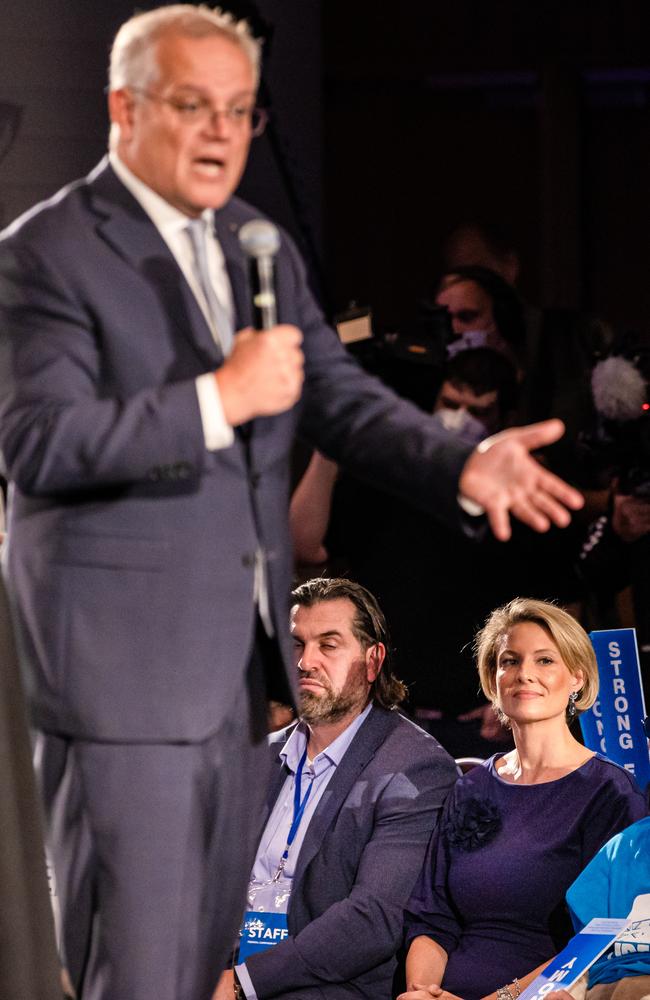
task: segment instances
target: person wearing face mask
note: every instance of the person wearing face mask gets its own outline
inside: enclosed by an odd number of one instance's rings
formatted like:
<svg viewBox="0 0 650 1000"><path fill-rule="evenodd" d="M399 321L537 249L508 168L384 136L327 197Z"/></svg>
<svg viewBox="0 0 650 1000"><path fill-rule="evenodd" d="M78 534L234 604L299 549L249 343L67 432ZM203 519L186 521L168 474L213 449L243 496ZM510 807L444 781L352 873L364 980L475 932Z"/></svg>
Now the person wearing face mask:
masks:
<svg viewBox="0 0 650 1000"><path fill-rule="evenodd" d="M452 337L447 346L447 356L451 357L467 349L486 346L503 353L516 367L520 390L513 425L521 425L530 421L560 417L568 430L563 440L544 450L545 460L550 468L586 489L592 486L587 470L581 469L576 444L577 435L593 422L590 375L594 362L602 355L611 339L611 333L605 325L580 323L571 311L549 310L531 319L530 310L516 289L504 276L487 266L473 263L450 265L440 278L435 295L435 305L447 310Z"/></svg>
<svg viewBox="0 0 650 1000"><path fill-rule="evenodd" d="M517 391L515 373L507 358L491 348L481 347L462 351L451 357L444 370L442 383L437 395L433 410L434 420L447 430L474 446L487 436L494 434L509 424L516 403Z"/></svg>
<svg viewBox="0 0 650 1000"><path fill-rule="evenodd" d="M517 292L499 275L485 267L475 265L455 268L444 273L441 277L435 299L435 305L447 309L453 338L447 348L448 357L452 357L463 350L483 346L499 351L509 357L521 373L525 359L525 330L523 304Z"/></svg>

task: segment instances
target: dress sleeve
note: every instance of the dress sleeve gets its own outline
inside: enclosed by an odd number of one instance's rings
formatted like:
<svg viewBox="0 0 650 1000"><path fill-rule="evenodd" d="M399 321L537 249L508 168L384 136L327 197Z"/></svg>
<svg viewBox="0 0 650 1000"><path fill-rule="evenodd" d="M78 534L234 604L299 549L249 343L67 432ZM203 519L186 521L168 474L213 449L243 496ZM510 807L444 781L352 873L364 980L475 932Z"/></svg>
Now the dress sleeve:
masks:
<svg viewBox="0 0 650 1000"><path fill-rule="evenodd" d="M612 771L601 784L585 819L582 834L582 867L586 866L606 842L613 836L632 824L648 815L648 809L645 797L630 775L622 768L608 761L603 761L603 766Z"/></svg>
<svg viewBox="0 0 650 1000"><path fill-rule="evenodd" d="M416 937L423 936L431 938L449 954L458 946L462 931L459 920L448 891L449 849L445 833L448 818L457 805L457 784L447 800L440 824L434 832L430 841L422 870L405 910L405 942L407 949Z"/></svg>

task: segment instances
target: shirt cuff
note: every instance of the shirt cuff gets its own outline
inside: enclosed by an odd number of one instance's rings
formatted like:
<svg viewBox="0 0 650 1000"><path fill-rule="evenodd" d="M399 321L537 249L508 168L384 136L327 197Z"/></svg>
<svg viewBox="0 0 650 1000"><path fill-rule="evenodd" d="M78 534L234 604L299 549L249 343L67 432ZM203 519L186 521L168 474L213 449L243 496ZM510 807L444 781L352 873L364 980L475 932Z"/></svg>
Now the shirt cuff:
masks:
<svg viewBox="0 0 650 1000"><path fill-rule="evenodd" d="M479 504L472 500L459 494L458 493L457 500L459 505L465 513L472 517L477 517L483 515L485 512L484 508Z"/></svg>
<svg viewBox="0 0 650 1000"><path fill-rule="evenodd" d="M242 989L246 996L247 1000L257 1000L257 996L250 977L246 968L245 963L234 967Z"/></svg>
<svg viewBox="0 0 650 1000"><path fill-rule="evenodd" d="M234 441L234 430L227 422L224 414L217 383L213 372L208 372L196 378L195 382L206 449L212 451L230 447Z"/></svg>

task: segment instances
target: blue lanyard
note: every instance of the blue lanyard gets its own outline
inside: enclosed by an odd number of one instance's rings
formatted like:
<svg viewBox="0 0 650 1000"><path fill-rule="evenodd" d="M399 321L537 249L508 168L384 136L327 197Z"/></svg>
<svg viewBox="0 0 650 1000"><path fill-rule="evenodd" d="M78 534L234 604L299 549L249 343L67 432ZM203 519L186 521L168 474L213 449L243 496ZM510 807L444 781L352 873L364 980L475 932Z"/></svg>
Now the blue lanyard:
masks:
<svg viewBox="0 0 650 1000"><path fill-rule="evenodd" d="M307 755L307 749L305 749L298 766L296 773L294 784L294 800L293 819L289 831L285 848L281 857L278 869L272 881L277 881L283 873L288 858L289 850L296 836L306 806L313 787L313 779L310 783L304 795L301 800L301 783L303 770Z"/></svg>

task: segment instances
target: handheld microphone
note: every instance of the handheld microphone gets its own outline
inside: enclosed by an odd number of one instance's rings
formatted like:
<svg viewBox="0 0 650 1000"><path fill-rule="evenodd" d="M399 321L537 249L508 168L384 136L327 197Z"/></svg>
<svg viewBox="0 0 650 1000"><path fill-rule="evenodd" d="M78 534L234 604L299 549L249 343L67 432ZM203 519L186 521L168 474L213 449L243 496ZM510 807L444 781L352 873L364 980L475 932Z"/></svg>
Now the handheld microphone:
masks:
<svg viewBox="0 0 650 1000"><path fill-rule="evenodd" d="M265 330L277 325L277 315L274 276L274 256L280 247L280 235L278 229L271 222L256 218L243 225L239 233L240 245L249 258L249 268L253 306L253 325L256 330Z"/></svg>

